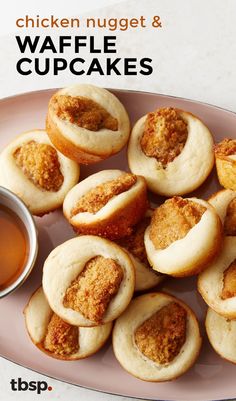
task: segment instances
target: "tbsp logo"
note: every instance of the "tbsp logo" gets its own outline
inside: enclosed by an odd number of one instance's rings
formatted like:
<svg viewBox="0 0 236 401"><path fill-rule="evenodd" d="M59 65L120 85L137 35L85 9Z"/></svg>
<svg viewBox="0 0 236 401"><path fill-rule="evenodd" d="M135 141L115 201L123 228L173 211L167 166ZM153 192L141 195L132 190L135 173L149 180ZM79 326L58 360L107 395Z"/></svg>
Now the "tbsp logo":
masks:
<svg viewBox="0 0 236 401"><path fill-rule="evenodd" d="M35 391L38 393L36 394L41 394L41 392L43 392L47 390L50 391L52 390L52 387L47 385L49 384L45 381L30 381L28 382L24 380L21 378L16 379L11 379L10 383L12 392L13 391Z"/></svg>

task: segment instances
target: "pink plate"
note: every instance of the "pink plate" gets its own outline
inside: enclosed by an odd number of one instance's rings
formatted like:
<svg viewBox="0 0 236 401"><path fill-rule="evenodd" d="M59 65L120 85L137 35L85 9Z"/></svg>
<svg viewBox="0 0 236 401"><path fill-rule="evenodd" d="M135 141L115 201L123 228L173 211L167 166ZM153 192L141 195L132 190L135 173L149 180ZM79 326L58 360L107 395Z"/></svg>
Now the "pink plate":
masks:
<svg viewBox="0 0 236 401"><path fill-rule="evenodd" d="M51 250L57 245L74 236L73 231L63 217L62 212L59 210L42 218L36 218L39 235L39 242L40 250L37 262L30 276L20 289L0 301L0 355L23 366L57 379L77 385L110 393L147 399L184 401L189 399L200 401L230 399L236 396L235 378L236 374L236 366L225 361L216 354L208 343L204 327L204 320L206 309L203 301L196 290L196 278L184 279L171 279L164 284L166 290L187 302L197 314L201 323L204 341L200 356L197 362L190 371L176 381L164 383L147 383L133 377L124 371L114 357L111 346L107 345L96 355L85 360L68 362L56 360L45 355L34 346L29 339L24 324L23 309L33 291L40 285L41 281L43 262ZM210 105L174 97L138 92L115 90L114 92L125 105L133 122L149 111L161 106L173 106L192 112L201 118L211 130L217 142L225 136L232 137L236 135L236 114ZM19 133L35 128L44 128L48 101L54 90L47 90L25 94L0 100L0 145L1 149ZM110 168L127 169L126 153L124 151L110 159L95 165L81 168L81 179L99 170ZM205 199L219 188L215 175L211 174L206 183L197 191L197 195ZM159 202L158 197L151 196L153 201Z"/></svg>

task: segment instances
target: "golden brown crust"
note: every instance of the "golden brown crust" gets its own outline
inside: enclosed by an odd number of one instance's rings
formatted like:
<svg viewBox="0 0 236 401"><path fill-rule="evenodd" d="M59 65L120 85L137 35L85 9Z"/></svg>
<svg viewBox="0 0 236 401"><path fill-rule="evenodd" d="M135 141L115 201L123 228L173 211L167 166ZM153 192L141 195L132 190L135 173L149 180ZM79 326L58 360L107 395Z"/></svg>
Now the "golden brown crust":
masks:
<svg viewBox="0 0 236 401"><path fill-rule="evenodd" d="M57 153L55 149L50 145L43 143L38 143L33 140L31 140L16 149L13 155L17 166L22 170L25 176L35 185L41 189L46 191L50 191L57 192L61 187L63 183L64 179L60 169L60 165Z"/></svg>
<svg viewBox="0 0 236 401"><path fill-rule="evenodd" d="M53 354L46 350L45 349L41 344L35 344L41 351L50 356L56 359L61 360L80 360L85 359L93 355L101 350L108 340L111 335L113 326L113 322L111 322L111 327L109 335L102 341L95 351L93 349L92 351L87 353L86 355L73 357L72 356L68 357L67 356L57 355ZM32 339L31 340L34 342Z"/></svg>
<svg viewBox="0 0 236 401"><path fill-rule="evenodd" d="M71 284L67 289L64 298L63 305L68 308L70 308L83 314L84 317L97 323L101 322L111 299L115 296L119 289L119 287L123 278L123 271L119 264L112 259L98 256L87 262L82 272Z"/></svg>
<svg viewBox="0 0 236 401"><path fill-rule="evenodd" d="M45 354L55 359L62 360L68 360L75 359L73 358L71 358L71 356L60 354L55 354L45 349L43 341L38 343L35 341L31 334L27 325L26 323L26 329L30 339L35 346L41 351ZM27 309L28 308L32 298L38 291L41 287L40 285L33 293L25 306L23 310L23 313L26 317ZM52 310L51 312L51 316L54 314ZM102 347L106 341L106 339L103 344L100 346ZM84 358L85 358L89 356L90 355L86 355ZM79 359L83 359L83 358L79 358ZM76 359L78 359L78 358L74 358Z"/></svg>
<svg viewBox="0 0 236 401"><path fill-rule="evenodd" d="M90 352L83 356L77 356L73 357L72 355L66 356L68 355L64 355L54 354L44 348L44 346L40 343L35 343L32 338L31 338L30 333L28 333L33 343L37 346L37 348L45 354L55 359L60 360L68 361L71 360L80 360L85 359L93 355L99 351L105 344L107 342L107 338L104 339L104 340L95 352L93 351Z"/></svg>
<svg viewBox="0 0 236 401"><path fill-rule="evenodd" d="M146 188L138 195L134 201L127 205L125 209L122 206L113 213L108 217L102 220L103 221L99 220L93 223L80 223L78 227L73 226L74 231L79 234L97 235L111 240L115 240L123 237L128 235L132 232L132 228L138 221L142 219L146 211L148 206L146 192ZM69 219L69 217L65 216Z"/></svg>
<svg viewBox="0 0 236 401"><path fill-rule="evenodd" d="M107 204L107 202L115 196L127 191L137 182L137 176L129 173L123 173L117 178L99 185L89 191L83 196L79 200L78 202L71 211L71 216L75 215L82 212L88 212L94 214L96 213L103 207Z"/></svg>
<svg viewBox="0 0 236 401"><path fill-rule="evenodd" d="M234 236L236 235L236 198L234 198L228 205L226 214L224 222L224 229L225 235Z"/></svg>
<svg viewBox="0 0 236 401"><path fill-rule="evenodd" d="M236 260L234 260L230 265L224 272L223 277L223 287L221 295L221 298L224 300L236 296Z"/></svg>
<svg viewBox="0 0 236 401"><path fill-rule="evenodd" d="M216 166L218 178L220 183L224 188L229 189L236 191L236 160L230 159L227 155L226 157L216 158Z"/></svg>
<svg viewBox="0 0 236 401"><path fill-rule="evenodd" d="M26 329L30 339L35 346L42 352L47 355L55 359L60 360L67 360L65 361L74 360L80 360L85 359L98 352L104 345L108 340L112 332L113 323L109 323L109 331L106 336L99 340L99 347L96 341L96 348L92 349L92 347L90 352L84 353L82 355L77 353L73 354L59 353L54 353L46 349L44 344L45 338L40 342L36 342L32 336L28 326L26 320L27 309L29 308L30 302L33 296L40 290L41 286L35 290L28 301L23 310L23 313L25 316ZM76 329L77 333L78 350L80 350L79 342L80 336L79 332L80 328L78 326L74 326L64 320L60 319L51 309L51 313L50 320L54 314L57 318L61 320L66 326L72 327ZM56 337L57 335L57 329L56 331ZM74 344L77 342L75 340ZM83 337L83 332L82 335Z"/></svg>
<svg viewBox="0 0 236 401"><path fill-rule="evenodd" d="M62 206L65 197L67 193L79 180L80 169L78 165L62 155L54 148L49 139L45 130L38 129L25 132L19 135L5 148L1 154L1 163L5 165L5 169L1 169L1 184L18 195L30 210L32 214L39 217L51 212Z"/></svg>
<svg viewBox="0 0 236 401"><path fill-rule="evenodd" d="M226 189L230 189L234 191L236 191L236 160L230 159L228 158L230 157L223 157L221 158L216 158L216 166L217 174L220 184Z"/></svg>
<svg viewBox="0 0 236 401"><path fill-rule="evenodd" d="M48 113L46 121L46 130L51 141L58 150L66 156L71 159L79 163L84 164L90 164L98 162L103 160L112 155L102 154L104 155L89 152L82 148L77 145L75 146L73 143L63 136L61 132L52 121L50 113Z"/></svg>
<svg viewBox="0 0 236 401"><path fill-rule="evenodd" d="M149 267L150 266L148 261L145 247L144 242L144 234L146 229L150 223L151 217L150 215L149 217L145 217L132 228L132 230L131 234L117 240L117 244L121 246L127 250L141 262L145 264L145 265Z"/></svg>
<svg viewBox="0 0 236 401"><path fill-rule="evenodd" d="M78 336L79 328L71 325L63 321L60 317L53 313L53 314L47 328L47 332L43 342L43 345L45 349L57 355L68 356L75 353L79 350L79 338Z"/></svg>
<svg viewBox="0 0 236 401"><path fill-rule="evenodd" d="M175 302L172 302L163 307L157 312L141 324L136 330L134 334L136 344L142 353L148 358L158 363L163 364L170 363L178 354L186 339L186 329L187 315L186 311L182 306Z"/></svg>
<svg viewBox="0 0 236 401"><path fill-rule="evenodd" d="M224 188L229 189L236 191L236 160L229 157L235 155L236 155L236 140L226 138L215 146L216 166L218 178L220 183Z"/></svg>
<svg viewBox="0 0 236 401"><path fill-rule="evenodd" d="M165 168L168 163L173 161L181 152L186 142L188 134L187 124L176 109L170 107L166 108L158 109L154 112L148 113L145 124L145 128L140 143L142 151L149 157L155 157Z"/></svg>
<svg viewBox="0 0 236 401"><path fill-rule="evenodd" d="M236 154L236 141L235 139L225 138L222 141L215 145L215 153L216 157L223 157L227 156L234 155Z"/></svg>
<svg viewBox="0 0 236 401"><path fill-rule="evenodd" d="M144 236L146 229L150 223L152 213L154 209L149 208L146 213L143 219L134 226L130 235L127 235L115 241L117 244L126 250L132 259L135 269L136 280L135 281L135 291L145 291L151 288L157 287L163 280L165 276L153 270L150 265L148 261L144 241Z"/></svg>
<svg viewBox="0 0 236 401"><path fill-rule="evenodd" d="M205 207L195 202L176 196L168 200L154 211L153 216L151 221L150 232L150 238L154 245L156 249L163 249L167 248L170 244L180 239L184 238L192 227L199 222L203 214L206 210Z"/></svg>
<svg viewBox="0 0 236 401"><path fill-rule="evenodd" d="M61 95L55 94L51 100L51 104L54 111L56 115L60 118L68 121L86 129L93 131L97 131L104 127L113 131L117 131L118 127L118 123L117 119L112 116L101 106L97 103L91 99L81 96L77 96Z"/></svg>
<svg viewBox="0 0 236 401"><path fill-rule="evenodd" d="M128 199L125 203L125 205L121 202L113 209L106 216L99 217L94 219L93 222L85 220L78 220L78 221L71 219L71 207L69 208L63 207L64 214L65 216L72 226L75 232L79 234L95 235L107 238L111 240L115 240L128 235L132 232L132 227L136 224L143 218L148 207L147 192L146 182L143 177L138 177L138 188L135 196L128 197L129 193L127 192Z"/></svg>

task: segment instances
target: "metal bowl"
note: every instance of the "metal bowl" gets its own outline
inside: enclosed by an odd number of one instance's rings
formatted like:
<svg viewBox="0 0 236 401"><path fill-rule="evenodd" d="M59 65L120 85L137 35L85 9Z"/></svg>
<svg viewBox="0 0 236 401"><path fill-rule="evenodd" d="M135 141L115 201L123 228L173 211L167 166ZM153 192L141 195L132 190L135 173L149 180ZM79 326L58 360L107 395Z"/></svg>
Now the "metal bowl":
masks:
<svg viewBox="0 0 236 401"><path fill-rule="evenodd" d="M12 292L22 285L27 278L31 271L35 263L38 252L38 244L37 231L34 220L30 212L26 206L19 197L10 191L0 186L0 205L6 206L7 208L11 210L19 217L23 224L27 233L28 239L28 246L29 250L28 253L28 257L23 270L16 280L3 290L0 290L0 298L4 297Z"/></svg>

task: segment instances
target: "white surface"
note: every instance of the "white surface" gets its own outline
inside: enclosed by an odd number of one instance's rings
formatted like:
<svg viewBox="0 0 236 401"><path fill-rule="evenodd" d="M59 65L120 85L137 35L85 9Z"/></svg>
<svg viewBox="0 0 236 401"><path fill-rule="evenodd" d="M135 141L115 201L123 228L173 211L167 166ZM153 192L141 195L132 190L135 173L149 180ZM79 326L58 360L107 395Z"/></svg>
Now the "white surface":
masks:
<svg viewBox="0 0 236 401"><path fill-rule="evenodd" d="M0 35L7 34L15 31L15 20L27 14L30 16L33 15L40 15L45 17L52 14L59 16L58 17L65 18L72 15L77 15L81 16L85 12L92 11L112 4L116 4L122 2L122 0L98 0L100 1L92 0L80 1L70 0L70 3L51 0L52 1L41 0L39 4L36 5L34 1L30 0L23 0L19 1L15 0L8 0L4 7L4 18L2 18L0 28Z"/></svg>
<svg viewBox="0 0 236 401"><path fill-rule="evenodd" d="M236 111L236 27L235 23L236 7L236 0L150 0L112 1L113 5L96 12L99 16L131 17L161 15L163 23L163 29L159 31L147 28L139 30L135 29L124 32L114 32L106 31L111 35L117 35L117 41L118 57L149 57L153 58L154 73L149 76L123 76L99 77L95 76L78 78L66 72L58 76L49 75L44 77L34 75L23 77L16 73L15 64L20 57L13 34L5 34L15 30L14 23L15 17L31 13L45 15L48 9L48 14L71 16L82 15L83 11L91 16L90 9L107 4L111 4L111 0L94 0L62 2L57 0L34 2L27 0L8 0L5 4L1 16L2 28L0 32L6 36L0 36L0 52L1 56L0 71L0 98L18 93L40 89L65 86L74 82L89 82L103 86L150 91L185 97L215 104ZM4 360L0 358L0 401L21 400L62 400L77 401L124 400L124 398L94 392L49 379ZM44 392L40 396L32 392L13 392L10 388L10 379L19 377L27 381L34 380L46 380L54 389L50 392ZM105 34L105 30L100 30L100 35ZM40 34L38 29L34 34ZM50 34L45 29L44 34Z"/></svg>
<svg viewBox="0 0 236 401"><path fill-rule="evenodd" d="M0 372L1 376L0 385L0 401L37 401L41 400L44 401L48 400L71 401L112 401L110 400L119 401L128 401L129 398L110 395L81 388L54 380L30 371L29 370L18 366L10 362L0 359ZM37 393L30 391L13 392L10 388L10 381L12 378L16 379L22 376L22 380L29 381L33 380L40 381L47 381L48 385L52 387L52 391L48 391L42 392L39 396ZM129 399L134 401L136 399Z"/></svg>
<svg viewBox="0 0 236 401"><path fill-rule="evenodd" d="M106 34L117 35L117 57L153 57L153 74L149 76L101 76L93 75L89 77L83 76L77 77L65 72L56 77L51 74L44 76L31 75L23 77L16 73L15 67L16 61L21 57L13 34L0 37L0 52L8 62L0 63L0 97L8 96L25 91L36 89L63 86L76 82L89 82L103 86L151 91L190 98L215 104L236 111L236 42L235 38L236 30L235 22L236 8L235 0L178 0L149 0L145 2L141 0L117 1L113 0L114 6L106 7L99 11L87 12L86 16L129 17L144 15L149 21L153 15L161 15L163 24L163 29L159 30L149 28L137 29L121 32L115 32L100 30L98 36ZM64 3L54 0L46 3L56 5L54 15L60 15L64 12L65 16L80 16L80 6L84 2L73 0ZM9 20L9 27L13 28L14 16L14 11L13 3L18 4L17 0L10 0L5 7L11 7L13 17L6 16ZM41 1L35 8L35 14L45 15L45 1ZM75 30L72 34L95 34L94 30ZM24 15L27 8L23 6L30 1L22 0L20 4L22 10L19 16ZM87 58L91 58L85 50L81 54ZM70 34L72 31L63 29L63 34ZM50 30L44 29L44 35L51 34ZM72 52L68 51L67 56L73 58ZM25 34L24 30L19 29L17 33ZM32 33L39 34L41 30L37 29ZM94 4L98 5L98 1L94 0ZM54 30L56 36L59 32ZM49 15L53 6L49 10Z"/></svg>

